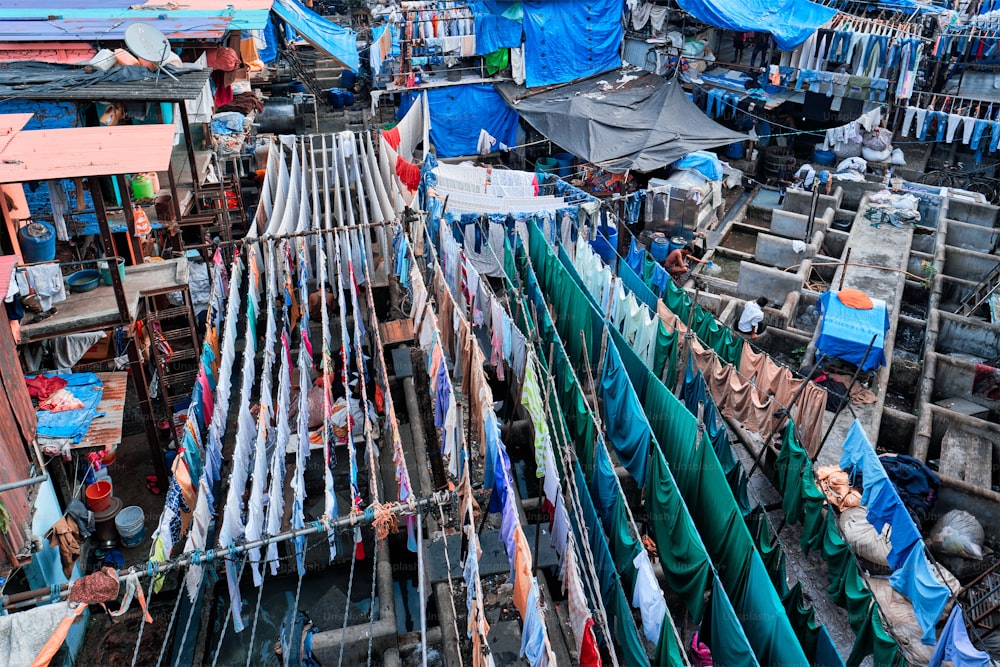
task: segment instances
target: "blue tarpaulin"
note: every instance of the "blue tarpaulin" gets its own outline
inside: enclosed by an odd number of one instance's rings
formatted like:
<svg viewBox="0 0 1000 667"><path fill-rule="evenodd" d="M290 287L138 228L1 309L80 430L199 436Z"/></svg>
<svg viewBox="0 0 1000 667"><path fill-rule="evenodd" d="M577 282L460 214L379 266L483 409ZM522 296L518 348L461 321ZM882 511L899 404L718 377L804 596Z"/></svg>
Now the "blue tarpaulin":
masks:
<svg viewBox="0 0 1000 667"><path fill-rule="evenodd" d="M524 0L523 5L523 25L525 36L525 67L527 88L565 83L621 67L619 50L623 37L622 15L624 3L620 0L590 0L586 2L570 2L566 0Z"/></svg>
<svg viewBox="0 0 1000 667"><path fill-rule="evenodd" d="M790 51L802 43L816 30L831 20L838 10L806 0L678 0L679 6L700 21L718 28L736 31L770 32L780 50Z"/></svg>
<svg viewBox="0 0 1000 667"><path fill-rule="evenodd" d="M474 33L476 37L476 55L487 55L501 48L517 48L521 45L522 28L520 23L493 12L484 3L473 3L471 7L474 17Z"/></svg>
<svg viewBox="0 0 1000 667"><path fill-rule="evenodd" d="M65 389L84 404L82 408L55 412L44 410L37 410L37 435L42 437L59 438L67 438L76 444L86 435L93 419L101 415L97 410L103 395L103 385L100 379L93 373L50 374L46 377L60 377L67 382Z"/></svg>
<svg viewBox="0 0 1000 667"><path fill-rule="evenodd" d="M872 298L873 308L866 310L854 309L843 304L837 297L837 292L827 292L820 297L819 304L823 317L820 334L817 340L817 352L858 365L862 363L866 350L874 335L875 341L862 369L866 371L880 367L886 363L884 351L884 336L889 327L889 321L885 301Z"/></svg>
<svg viewBox="0 0 1000 667"><path fill-rule="evenodd" d="M296 0L275 0L272 7L279 17L316 48L341 62L350 69L356 71L360 65L356 32L342 27L315 13Z"/></svg>
<svg viewBox="0 0 1000 667"><path fill-rule="evenodd" d="M451 157L476 154L481 129L485 130L499 142L492 147L496 151L501 143L511 146L516 144L518 115L489 84L469 84L426 90L431 125L430 138L438 157ZM408 93L404 98L404 105L409 108L418 93Z"/></svg>

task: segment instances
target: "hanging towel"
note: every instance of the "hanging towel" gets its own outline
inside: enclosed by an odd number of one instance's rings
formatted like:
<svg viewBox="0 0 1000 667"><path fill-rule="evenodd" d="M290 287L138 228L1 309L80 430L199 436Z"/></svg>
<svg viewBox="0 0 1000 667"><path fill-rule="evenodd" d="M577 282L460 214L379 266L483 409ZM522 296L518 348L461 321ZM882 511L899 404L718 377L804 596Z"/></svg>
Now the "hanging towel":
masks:
<svg viewBox="0 0 1000 667"><path fill-rule="evenodd" d="M58 263L50 263L25 267L29 283L39 298L39 303L43 311L48 311L54 303L63 302L66 298L63 275Z"/></svg>

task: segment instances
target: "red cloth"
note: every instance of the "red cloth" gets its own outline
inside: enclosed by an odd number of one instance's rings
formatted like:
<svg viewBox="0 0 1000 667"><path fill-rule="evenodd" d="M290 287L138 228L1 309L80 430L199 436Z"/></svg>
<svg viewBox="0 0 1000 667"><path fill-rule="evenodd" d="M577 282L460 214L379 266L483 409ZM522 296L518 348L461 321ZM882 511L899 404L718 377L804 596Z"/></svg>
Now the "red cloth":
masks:
<svg viewBox="0 0 1000 667"><path fill-rule="evenodd" d="M411 191L415 192L419 187L421 177L420 168L416 165L407 161L400 156L397 156L396 169L396 173L404 185Z"/></svg>
<svg viewBox="0 0 1000 667"><path fill-rule="evenodd" d="M599 667L602 665L600 653L596 644L596 639L594 635L593 628L594 623L593 619L588 619L586 623L583 640L582 639L579 655L579 665L582 667Z"/></svg>
<svg viewBox="0 0 1000 667"><path fill-rule="evenodd" d="M220 46L215 49L206 51L206 65L213 70L230 71L236 70L240 63L240 55L233 49L226 47Z"/></svg>
<svg viewBox="0 0 1000 667"><path fill-rule="evenodd" d="M401 139L398 127L394 127L388 130L383 130L382 135L386 142L395 150L399 147Z"/></svg>
<svg viewBox="0 0 1000 667"><path fill-rule="evenodd" d="M42 401L58 390L64 388L67 384L66 380L57 376L51 376L39 375L32 378L25 379L29 395Z"/></svg>

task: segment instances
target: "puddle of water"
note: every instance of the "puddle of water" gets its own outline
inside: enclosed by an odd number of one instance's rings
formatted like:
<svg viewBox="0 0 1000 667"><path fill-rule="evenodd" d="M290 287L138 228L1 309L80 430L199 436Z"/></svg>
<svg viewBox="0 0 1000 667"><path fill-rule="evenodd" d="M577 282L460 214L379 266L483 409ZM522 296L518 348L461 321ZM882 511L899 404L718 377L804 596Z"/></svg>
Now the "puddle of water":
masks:
<svg viewBox="0 0 1000 667"><path fill-rule="evenodd" d="M757 233L733 230L727 236L721 246L749 254L753 254L755 250L757 238Z"/></svg>

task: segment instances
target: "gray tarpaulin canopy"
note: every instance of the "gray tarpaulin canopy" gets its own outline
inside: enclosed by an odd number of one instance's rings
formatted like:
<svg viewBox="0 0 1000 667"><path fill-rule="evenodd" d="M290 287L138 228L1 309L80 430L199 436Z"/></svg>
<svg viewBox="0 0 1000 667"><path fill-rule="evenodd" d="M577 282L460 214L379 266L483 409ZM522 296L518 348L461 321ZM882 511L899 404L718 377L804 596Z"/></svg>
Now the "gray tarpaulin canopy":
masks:
<svg viewBox="0 0 1000 667"><path fill-rule="evenodd" d="M689 153L745 140L748 135L730 130L708 118L688 97L677 81L646 73L636 75L620 69L547 91L533 93L511 83L496 84L496 88L520 116L551 141L576 156L598 165L611 172L637 171L648 172L672 163Z"/></svg>

